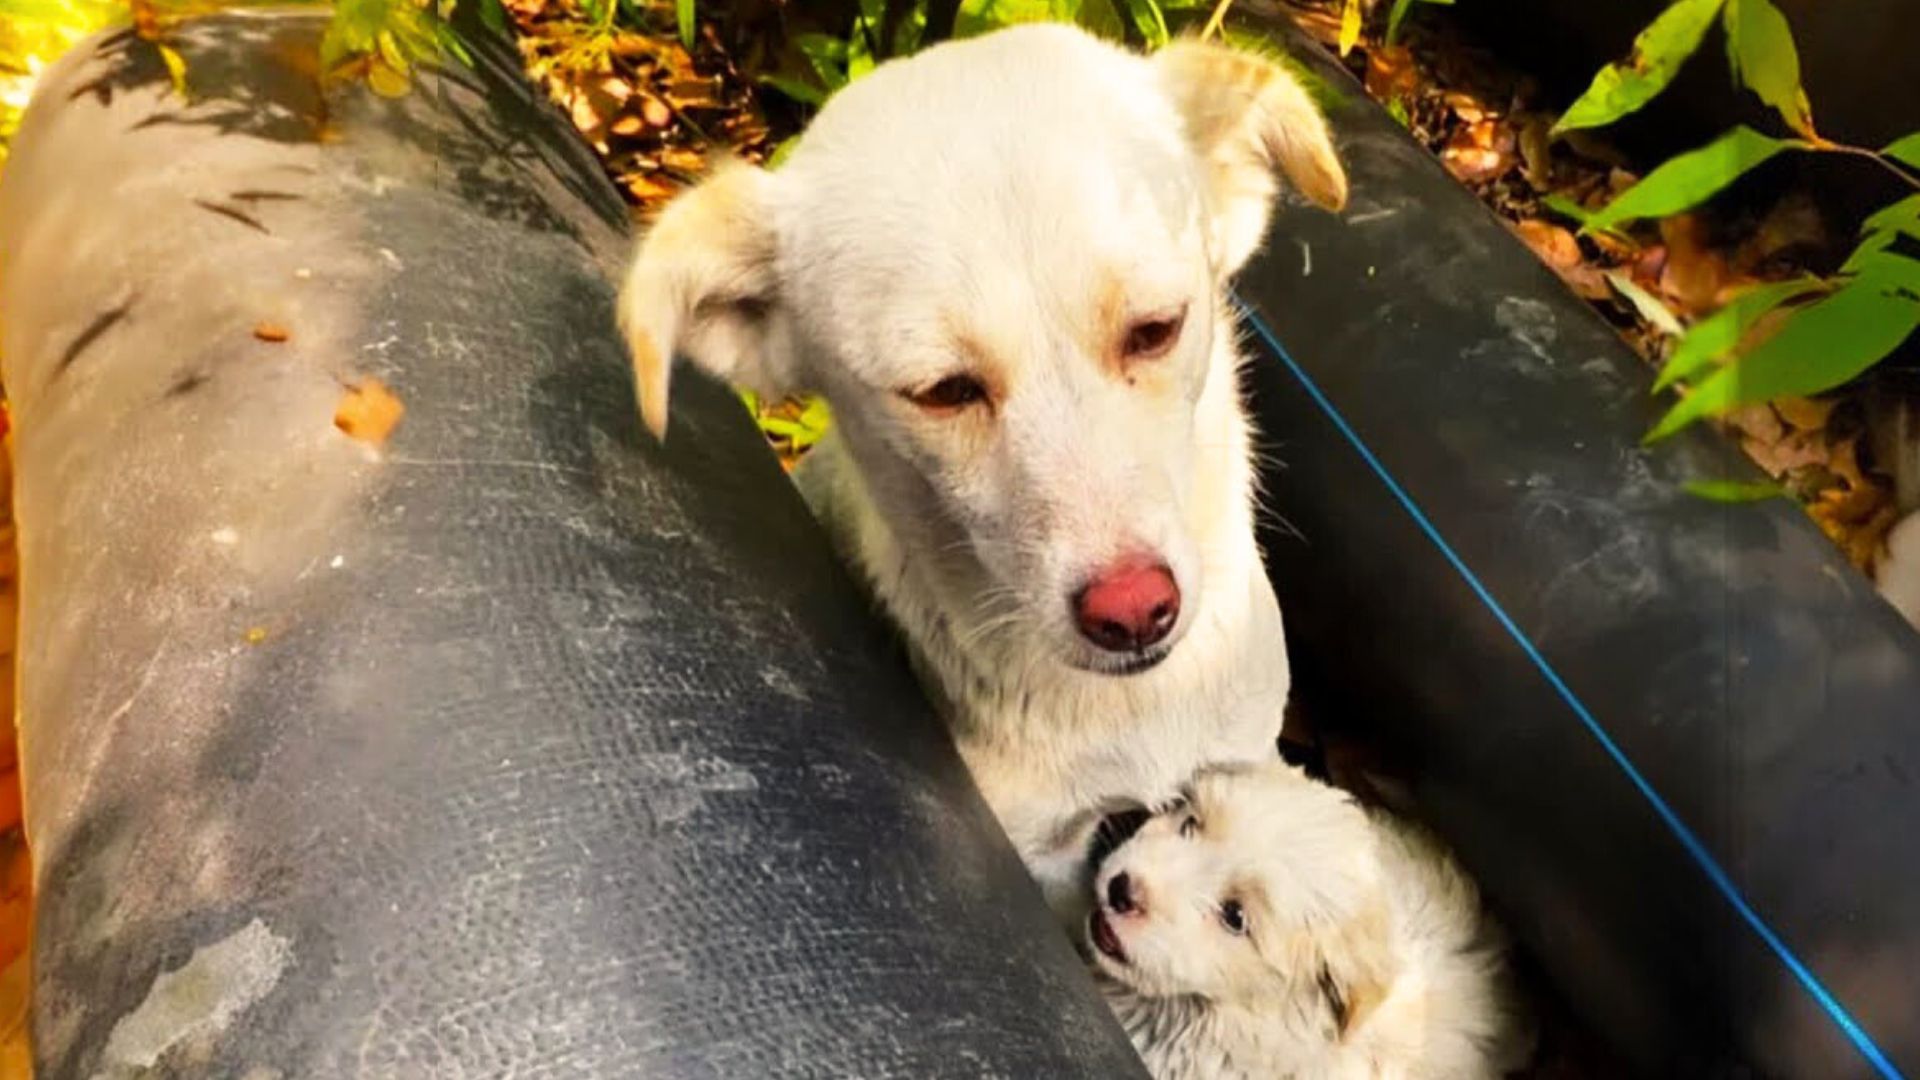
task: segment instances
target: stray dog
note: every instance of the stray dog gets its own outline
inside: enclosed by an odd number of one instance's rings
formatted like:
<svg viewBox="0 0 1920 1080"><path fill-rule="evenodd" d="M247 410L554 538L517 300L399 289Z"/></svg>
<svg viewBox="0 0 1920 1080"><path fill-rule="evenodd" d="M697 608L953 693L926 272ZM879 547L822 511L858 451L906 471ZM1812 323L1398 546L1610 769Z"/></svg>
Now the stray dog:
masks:
<svg viewBox="0 0 1920 1080"><path fill-rule="evenodd" d="M1276 761L1208 769L1196 776L1183 801L1155 815L1104 859L1095 880L1096 903L1084 935L1110 1003L1158 1080L1425 1078L1451 1080L1500 1076L1524 1066L1532 1048L1503 965L1501 935L1481 911L1477 890L1429 837L1406 823L1364 810L1349 796Z"/></svg>
<svg viewBox="0 0 1920 1080"><path fill-rule="evenodd" d="M672 202L641 242L618 301L645 423L664 438L672 358L682 355L716 376L774 396L810 390L828 398L836 425L796 471L803 494L901 631L981 790L1059 912L1076 926L1084 909L1087 844L1108 810L1164 801L1201 762L1271 758L1290 684L1280 614L1255 544L1249 425L1241 405L1228 281L1261 242L1282 171L1314 203L1342 207L1347 183L1319 111L1285 68L1241 51L1183 41L1143 58L1061 25L1028 25L945 45L882 66L829 101L777 172L732 164Z"/></svg>

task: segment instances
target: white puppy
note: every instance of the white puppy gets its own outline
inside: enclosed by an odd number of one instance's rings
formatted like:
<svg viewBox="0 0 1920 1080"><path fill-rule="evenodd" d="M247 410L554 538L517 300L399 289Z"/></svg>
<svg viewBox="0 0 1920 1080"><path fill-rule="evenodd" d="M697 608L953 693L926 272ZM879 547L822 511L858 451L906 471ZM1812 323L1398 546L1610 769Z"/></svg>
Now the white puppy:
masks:
<svg viewBox="0 0 1920 1080"><path fill-rule="evenodd" d="M806 390L828 397L836 427L798 470L803 493L901 630L985 797L1063 915L1084 912L1086 842L1106 810L1161 801L1202 761L1270 758L1290 683L1280 615L1254 542L1252 472L1227 282L1262 240L1280 170L1319 205L1342 206L1347 184L1320 114L1284 68L1247 54L1188 41L1141 58L1062 25L1013 28L886 64L831 99L778 172L732 165L673 202L642 241L619 300L645 421L664 436L671 358L683 355L717 376L774 395Z"/></svg>
<svg viewBox="0 0 1920 1080"><path fill-rule="evenodd" d="M1505 982L1499 934L1482 913L1475 887L1423 833L1383 815L1370 815L1344 793L1277 762L1203 770L1181 802L1155 816L1106 858L1096 877L1097 906L1087 921L1086 938L1110 1002L1158 1080L1426 1078L1438 1080L1495 1077L1523 1066L1532 1046Z"/></svg>

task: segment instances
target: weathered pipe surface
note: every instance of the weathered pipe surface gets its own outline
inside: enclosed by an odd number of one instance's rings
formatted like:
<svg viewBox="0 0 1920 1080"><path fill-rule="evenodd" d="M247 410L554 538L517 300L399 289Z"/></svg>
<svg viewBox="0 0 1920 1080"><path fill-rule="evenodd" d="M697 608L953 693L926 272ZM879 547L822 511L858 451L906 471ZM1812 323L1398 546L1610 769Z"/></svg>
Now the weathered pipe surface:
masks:
<svg viewBox="0 0 1920 1080"><path fill-rule="evenodd" d="M1649 449L1638 443L1666 403L1648 396L1651 370L1343 74L1321 67L1345 98L1331 113L1354 184L1345 214L1282 213L1267 254L1241 280L1266 357L1252 366L1257 415L1276 468L1265 482L1276 513L1267 546L1303 696L1395 749L1415 768L1414 798L1449 838L1571 1001L1652 1076L1920 1076L1920 884L1914 779L1920 776L1920 639L1786 500L1729 507L1685 493L1688 478L1759 478L1725 441L1704 429ZM1885 1058L1849 1036L1841 1009Z"/></svg>
<svg viewBox="0 0 1920 1080"><path fill-rule="evenodd" d="M476 67L430 76L399 101L350 88L322 102L313 82L317 20L285 15L218 18L181 31L191 99L175 98L153 48L123 33L95 40L48 73L0 188L0 344L15 414L24 577L23 749L39 891L34 1032L41 1080L118 1076L373 1077L1124 1076L1139 1068L896 655L730 394L690 378L664 452L640 432L607 279L623 252L624 210L588 152L522 83L508 51L480 42ZM371 376L393 388L406 415L379 446L335 428L342 395Z"/></svg>

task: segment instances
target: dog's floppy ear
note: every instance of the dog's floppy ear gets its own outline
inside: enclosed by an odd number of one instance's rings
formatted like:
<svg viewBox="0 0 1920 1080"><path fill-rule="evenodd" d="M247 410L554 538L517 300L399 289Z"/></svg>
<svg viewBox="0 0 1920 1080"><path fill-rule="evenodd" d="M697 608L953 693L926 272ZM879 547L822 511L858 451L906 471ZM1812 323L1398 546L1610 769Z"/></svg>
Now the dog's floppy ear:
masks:
<svg viewBox="0 0 1920 1080"><path fill-rule="evenodd" d="M1382 1002L1395 975L1388 941L1391 934L1390 915L1384 902L1377 902L1369 905L1353 918L1329 931L1321 945L1319 987L1332 1013L1339 1033L1342 1037L1357 1029L1370 1011Z"/></svg>
<svg viewBox="0 0 1920 1080"><path fill-rule="evenodd" d="M777 244L767 196L774 179L762 170L740 162L722 166L711 178L673 200L638 245L618 298L618 320L631 352L640 410L645 424L657 438L665 439L672 364L676 356L685 356L720 379L776 394L784 389L792 357L785 314L780 309L775 267Z"/></svg>
<svg viewBox="0 0 1920 1080"><path fill-rule="evenodd" d="M1152 57L1159 79L1185 122L1188 137L1205 168L1215 252L1222 278L1236 272L1263 240L1277 186L1273 171L1277 168L1311 201L1334 212L1344 207L1349 186L1322 114L1300 81L1279 62L1231 47L1185 39L1167 46Z"/></svg>

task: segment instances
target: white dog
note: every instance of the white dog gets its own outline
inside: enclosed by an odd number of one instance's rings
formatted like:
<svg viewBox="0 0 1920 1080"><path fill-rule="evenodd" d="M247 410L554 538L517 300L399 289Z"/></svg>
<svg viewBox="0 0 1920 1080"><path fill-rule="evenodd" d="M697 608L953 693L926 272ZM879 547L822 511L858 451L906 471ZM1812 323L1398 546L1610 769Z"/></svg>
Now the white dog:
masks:
<svg viewBox="0 0 1920 1080"><path fill-rule="evenodd" d="M797 472L805 496L901 630L989 803L1064 917L1084 912L1087 840L1106 810L1161 801L1201 762L1272 757L1290 682L1279 611L1254 542L1249 427L1240 399L1228 280L1260 243L1277 189L1276 168L1322 207L1342 206L1347 184L1319 112L1286 69L1242 52L1190 42L1138 57L1065 26L1010 28L885 65L831 99L778 172L733 164L673 202L641 243L619 300L646 424L664 436L671 358L682 355L717 376L768 393L823 392L837 424Z"/></svg>
<svg viewBox="0 0 1920 1080"><path fill-rule="evenodd" d="M1499 1076L1523 1066L1532 1046L1507 985L1498 930L1483 915L1475 887L1425 834L1383 815L1371 815L1345 794L1277 761L1204 770L1180 802L1157 814L1104 860L1095 879L1096 903L1085 936L1110 1002L1158 1080L1355 1080L1381 1078L1456 1080Z"/></svg>

